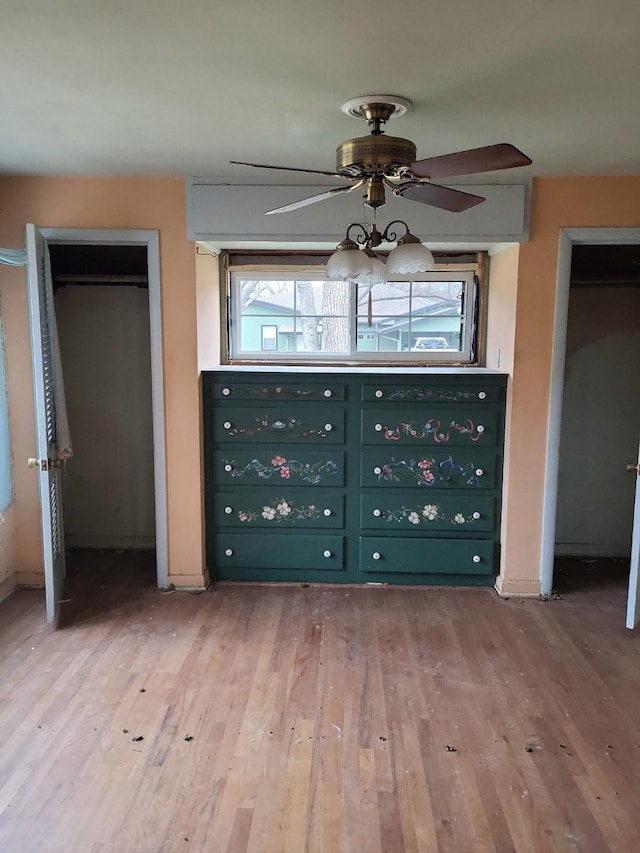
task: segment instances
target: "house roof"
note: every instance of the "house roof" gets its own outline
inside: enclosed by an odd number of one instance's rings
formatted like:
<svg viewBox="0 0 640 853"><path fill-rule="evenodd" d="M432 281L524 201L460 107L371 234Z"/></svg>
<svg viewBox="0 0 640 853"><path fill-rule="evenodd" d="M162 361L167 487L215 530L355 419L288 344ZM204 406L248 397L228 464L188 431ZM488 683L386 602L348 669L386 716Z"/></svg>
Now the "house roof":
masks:
<svg viewBox="0 0 640 853"><path fill-rule="evenodd" d="M507 140L534 159L531 167L451 181L447 183L523 182L533 175L627 174L640 172L640 110L638 104L640 4L635 0L564 0L560 3L450 0L446 3L402 0L392 8L378 0L328 0L316 4L286 0L214 0L138 0L134 3L3 0L2 11L0 173L46 175L199 175L225 177L239 183L309 183L309 175L258 170L228 164L233 159L325 170L333 168L336 144L367 132L366 126L340 112L347 99L375 92L390 92L411 99L413 111L389 124L388 133L414 140L420 158ZM336 183L319 175L317 183Z"/></svg>

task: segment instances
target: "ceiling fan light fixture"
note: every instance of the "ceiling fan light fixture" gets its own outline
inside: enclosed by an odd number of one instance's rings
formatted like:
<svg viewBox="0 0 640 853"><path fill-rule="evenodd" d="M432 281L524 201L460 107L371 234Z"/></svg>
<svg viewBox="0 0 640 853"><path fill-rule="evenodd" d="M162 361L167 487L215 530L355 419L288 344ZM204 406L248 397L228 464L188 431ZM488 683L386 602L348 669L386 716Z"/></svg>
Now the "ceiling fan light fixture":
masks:
<svg viewBox="0 0 640 853"><path fill-rule="evenodd" d="M357 284L370 285L374 285L386 283L387 279L387 274L386 267L383 261L379 258L369 249L365 248L363 251L369 258L371 262L371 272L352 280Z"/></svg>
<svg viewBox="0 0 640 853"><path fill-rule="evenodd" d="M397 246L388 254L387 269L390 274L411 274L435 270L435 262L431 251L416 237L407 230L406 234L397 241Z"/></svg>
<svg viewBox="0 0 640 853"><path fill-rule="evenodd" d="M346 236L338 245L328 261L325 270L326 278L333 280L344 280L361 284L378 284L386 282L389 274L404 275L431 271L436 267L432 253L415 235L411 234L407 224L401 220L393 220L381 233L375 224L367 226L360 223L353 223L348 226ZM389 254L386 266L376 255L372 249L389 242L397 244ZM403 237L398 237L396 226L401 225L405 231ZM349 236L353 230L356 234L356 241Z"/></svg>
<svg viewBox="0 0 640 853"><path fill-rule="evenodd" d="M334 280L354 281L361 280L371 276L373 272L372 260L364 250L363 252L356 242L347 237L338 244L335 251L326 264L325 273L327 279Z"/></svg>

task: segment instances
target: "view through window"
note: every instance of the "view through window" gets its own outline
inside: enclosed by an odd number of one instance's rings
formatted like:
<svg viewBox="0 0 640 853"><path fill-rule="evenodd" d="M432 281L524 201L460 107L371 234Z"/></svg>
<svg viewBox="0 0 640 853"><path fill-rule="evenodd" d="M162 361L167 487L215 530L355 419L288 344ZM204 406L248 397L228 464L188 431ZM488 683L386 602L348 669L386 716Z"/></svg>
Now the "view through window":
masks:
<svg viewBox="0 0 640 853"><path fill-rule="evenodd" d="M473 270L422 273L419 280L393 280L380 284L355 286L343 281L327 281L320 272L261 271L232 271L230 277L228 330L230 359L235 360L303 361L310 360L461 362L471 361L475 322L475 282Z"/></svg>

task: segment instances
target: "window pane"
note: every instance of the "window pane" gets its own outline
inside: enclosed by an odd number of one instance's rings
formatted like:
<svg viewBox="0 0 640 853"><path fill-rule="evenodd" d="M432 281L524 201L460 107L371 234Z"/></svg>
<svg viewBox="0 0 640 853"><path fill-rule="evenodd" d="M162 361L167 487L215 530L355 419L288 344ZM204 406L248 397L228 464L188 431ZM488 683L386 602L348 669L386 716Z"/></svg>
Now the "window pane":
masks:
<svg viewBox="0 0 640 853"><path fill-rule="evenodd" d="M461 341L461 314L464 283L459 281L423 281L419 282L390 282L372 286L360 286L358 293L358 333L369 331L375 335L375 343L370 339L358 339L357 351L416 352L460 351Z"/></svg>
<svg viewBox="0 0 640 853"><path fill-rule="evenodd" d="M464 281L428 281L414 282L412 288L412 321L409 345L412 352L434 353L451 351L458 352L462 351L462 322Z"/></svg>
<svg viewBox="0 0 640 853"><path fill-rule="evenodd" d="M333 316L348 316L350 312L349 291L348 283L340 281L299 281L295 284L296 306L297 312L302 315Z"/></svg>
<svg viewBox="0 0 640 853"><path fill-rule="evenodd" d="M293 312L294 304L294 283L290 281L263 280L257 279L240 279L240 302L242 313L252 308L252 312L267 311L280 308Z"/></svg>
<svg viewBox="0 0 640 853"><path fill-rule="evenodd" d="M351 325L348 316L325 316L323 321L322 340L322 351L329 353L349 353L351 349Z"/></svg>
<svg viewBox="0 0 640 853"><path fill-rule="evenodd" d="M350 324L349 320L350 308L348 283L340 281L310 281L296 281L296 348L298 352L317 353L350 353Z"/></svg>
<svg viewBox="0 0 640 853"><path fill-rule="evenodd" d="M294 350L295 332L294 319L292 315L274 313L267 315L253 313L249 310L240 317L240 333L239 337L240 349L245 352L259 352L264 349L263 344L263 328L275 329L275 335L271 335L277 342L277 351L289 351Z"/></svg>
<svg viewBox="0 0 640 853"><path fill-rule="evenodd" d="M296 317L296 339L297 351L312 353L339 353L344 354L350 352L350 323L348 317L323 317L319 316L309 317Z"/></svg>
<svg viewBox="0 0 640 853"><path fill-rule="evenodd" d="M359 285L358 290L358 317L367 316L370 310L372 314L383 315L394 317L409 317L411 301L411 282L388 282L374 285Z"/></svg>
<svg viewBox="0 0 640 853"><path fill-rule="evenodd" d="M463 282L459 281L415 281L412 288L414 300L428 300L433 304L439 304L450 303L452 306L461 304L461 298L463 290Z"/></svg>
<svg viewBox="0 0 640 853"><path fill-rule="evenodd" d="M233 357L250 360L258 354L263 358L283 361L308 358L309 362L330 355L367 361L422 361L429 363L469 360L474 325L473 272L454 271L450 279L441 272L428 273L419 281L391 281L380 284L359 286L354 294L352 285L346 282L325 280L320 272L305 273L265 267L265 271L243 276L240 272L231 274L232 313L229 318L230 344ZM355 306L356 318L350 315Z"/></svg>
<svg viewBox="0 0 640 853"><path fill-rule="evenodd" d="M295 317L296 331L296 352L318 353L321 351L322 333L322 327L321 318L316 316L302 317Z"/></svg>

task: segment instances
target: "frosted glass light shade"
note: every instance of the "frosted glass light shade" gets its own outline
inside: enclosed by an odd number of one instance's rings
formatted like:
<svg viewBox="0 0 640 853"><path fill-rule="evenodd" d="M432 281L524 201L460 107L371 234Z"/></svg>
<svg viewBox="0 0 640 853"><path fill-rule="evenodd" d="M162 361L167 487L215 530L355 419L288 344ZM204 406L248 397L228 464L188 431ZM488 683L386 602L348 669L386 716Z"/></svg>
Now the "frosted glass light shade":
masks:
<svg viewBox="0 0 640 853"><path fill-rule="evenodd" d="M382 261L375 257L371 257L371 271L350 279L357 284L364 285L375 285L385 283L387 279L387 273L385 265Z"/></svg>
<svg viewBox="0 0 640 853"><path fill-rule="evenodd" d="M339 249L330 257L326 265L325 274L328 279L351 281L355 280L361 277L371 276L372 272L372 260L364 251L357 249Z"/></svg>
<svg viewBox="0 0 640 853"><path fill-rule="evenodd" d="M408 274L431 271L435 268L435 264L433 256L429 249L418 241L414 242L406 242L400 241L396 247L389 254L387 264L387 271L392 274Z"/></svg>

